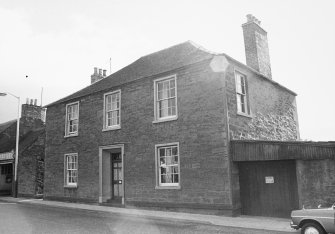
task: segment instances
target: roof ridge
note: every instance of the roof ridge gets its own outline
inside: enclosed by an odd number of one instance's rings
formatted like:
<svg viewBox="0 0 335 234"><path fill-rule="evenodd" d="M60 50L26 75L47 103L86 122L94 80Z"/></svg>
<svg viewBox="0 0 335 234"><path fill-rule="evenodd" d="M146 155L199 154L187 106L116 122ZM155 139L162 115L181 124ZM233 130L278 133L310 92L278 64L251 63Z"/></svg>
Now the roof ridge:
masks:
<svg viewBox="0 0 335 234"><path fill-rule="evenodd" d="M105 84L108 86L122 83L137 79L137 77L145 77L161 73L162 71L171 70L203 60L205 58L214 56L216 53L211 52L190 40L183 42L163 49L140 57L133 62L106 77L75 92L44 106L47 107L72 99L77 96L85 96L91 93L94 93L98 90L103 90Z"/></svg>
<svg viewBox="0 0 335 234"><path fill-rule="evenodd" d="M0 129L2 125L3 126L6 126L6 127L0 131L0 133L4 131L10 127L10 125L11 127L14 122L15 124L17 120L15 118L14 120L10 120L6 122L2 123L0 123ZM7 126L5 125L9 125Z"/></svg>

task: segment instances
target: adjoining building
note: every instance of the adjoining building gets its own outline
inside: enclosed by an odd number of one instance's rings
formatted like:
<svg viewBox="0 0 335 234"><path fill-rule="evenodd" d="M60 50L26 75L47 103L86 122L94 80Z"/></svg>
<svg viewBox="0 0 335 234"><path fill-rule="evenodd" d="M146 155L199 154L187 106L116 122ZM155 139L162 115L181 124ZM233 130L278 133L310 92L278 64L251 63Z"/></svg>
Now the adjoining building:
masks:
<svg viewBox="0 0 335 234"><path fill-rule="evenodd" d="M36 106L36 100L29 102L27 98L27 104L22 105L20 122L19 145L18 178L18 196L25 196L34 197L43 195L44 160L45 134L45 125L43 120L45 119L45 110L40 106ZM16 119L5 123L0 124L0 195L13 195L14 189L14 169L16 138L16 130L17 124Z"/></svg>
<svg viewBox="0 0 335 234"><path fill-rule="evenodd" d="M292 141L299 140L299 129L296 104L296 94L272 79L266 31L260 25L260 21L249 14L246 23L242 25L244 36L247 66L223 53L212 53L190 41L144 56L108 77L105 71L95 68L94 73L91 77L91 85L77 92L48 105L46 120L45 180L44 199L99 203L103 205L150 207L231 215L243 213L241 199L243 190L240 176L245 168L234 161L231 146L238 139ZM291 202L288 209L296 209L297 203ZM270 174L267 181L273 181ZM276 217L283 214L274 212ZM285 167L290 165L277 165Z"/></svg>

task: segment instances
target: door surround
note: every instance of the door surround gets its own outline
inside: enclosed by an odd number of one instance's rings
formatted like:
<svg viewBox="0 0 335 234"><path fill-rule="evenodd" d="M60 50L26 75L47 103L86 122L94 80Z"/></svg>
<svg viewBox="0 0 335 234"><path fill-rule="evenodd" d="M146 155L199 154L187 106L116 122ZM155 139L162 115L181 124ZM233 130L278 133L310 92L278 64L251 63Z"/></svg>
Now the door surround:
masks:
<svg viewBox="0 0 335 234"><path fill-rule="evenodd" d="M103 182L103 171L102 173L103 165L102 166L103 159L103 151L106 150L115 149L119 149L121 150L122 168L122 176L123 180L122 183L122 187L123 191L125 190L124 185L124 145L122 144L117 144L115 145L100 146L99 149L99 203L102 203L103 201L103 194L102 196L103 185L102 180ZM124 205L124 197L123 195L121 202L122 205Z"/></svg>

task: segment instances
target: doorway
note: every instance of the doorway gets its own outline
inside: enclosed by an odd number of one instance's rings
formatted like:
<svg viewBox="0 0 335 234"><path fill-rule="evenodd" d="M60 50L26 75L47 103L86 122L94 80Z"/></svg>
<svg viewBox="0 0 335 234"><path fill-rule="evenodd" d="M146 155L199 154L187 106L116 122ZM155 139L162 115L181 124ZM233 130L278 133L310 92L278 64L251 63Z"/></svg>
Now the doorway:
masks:
<svg viewBox="0 0 335 234"><path fill-rule="evenodd" d="M124 179L123 152L123 145L115 145L113 146L108 146L100 147L99 158L99 203L107 205L124 205L124 182L123 177Z"/></svg>
<svg viewBox="0 0 335 234"><path fill-rule="evenodd" d="M8 163L4 164L0 164L0 195L11 195L14 183L12 183L13 177L13 163Z"/></svg>

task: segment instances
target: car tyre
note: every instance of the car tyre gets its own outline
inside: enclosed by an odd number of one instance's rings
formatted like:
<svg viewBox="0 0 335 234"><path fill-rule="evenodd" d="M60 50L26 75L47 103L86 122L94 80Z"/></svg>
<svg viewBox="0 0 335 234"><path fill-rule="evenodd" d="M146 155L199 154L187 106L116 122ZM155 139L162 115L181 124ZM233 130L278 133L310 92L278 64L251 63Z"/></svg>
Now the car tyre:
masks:
<svg viewBox="0 0 335 234"><path fill-rule="evenodd" d="M315 223L307 223L303 225L301 229L301 234L326 234L326 232L324 230L319 224Z"/></svg>

